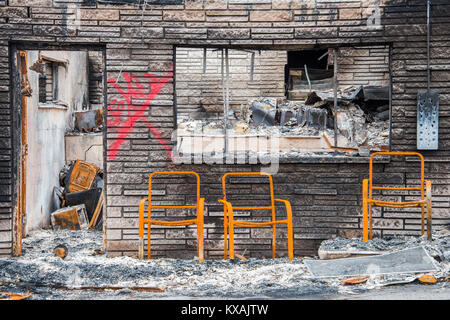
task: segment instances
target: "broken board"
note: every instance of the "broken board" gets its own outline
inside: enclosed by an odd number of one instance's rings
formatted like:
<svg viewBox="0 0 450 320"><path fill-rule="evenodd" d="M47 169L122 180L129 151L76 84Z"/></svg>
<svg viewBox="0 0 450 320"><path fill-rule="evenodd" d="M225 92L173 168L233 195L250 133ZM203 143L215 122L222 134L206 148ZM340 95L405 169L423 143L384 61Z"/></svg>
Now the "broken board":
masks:
<svg viewBox="0 0 450 320"><path fill-rule="evenodd" d="M308 269L314 277L348 277L366 275L394 274L407 273L416 273L433 272L439 270L432 259L423 247L415 247L391 253L384 254L377 256L338 259L330 260L321 260L305 259L304 262Z"/></svg>

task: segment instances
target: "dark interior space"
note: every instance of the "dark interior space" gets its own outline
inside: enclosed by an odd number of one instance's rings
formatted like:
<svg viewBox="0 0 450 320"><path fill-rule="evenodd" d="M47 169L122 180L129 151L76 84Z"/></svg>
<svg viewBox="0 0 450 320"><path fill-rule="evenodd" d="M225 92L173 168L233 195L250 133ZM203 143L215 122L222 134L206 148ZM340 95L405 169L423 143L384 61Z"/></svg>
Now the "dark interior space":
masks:
<svg viewBox="0 0 450 320"><path fill-rule="evenodd" d="M289 96L288 92L292 87L292 78L289 76L292 75L291 69L294 73L297 70L302 72L302 77L306 81L305 65L308 72L308 76L310 77L310 80L318 80L328 78L333 74L332 68L330 69L328 65L328 49L317 49L315 50L289 51L287 53L287 63L285 66L285 82L286 96ZM321 72L321 70L326 70L326 72Z"/></svg>

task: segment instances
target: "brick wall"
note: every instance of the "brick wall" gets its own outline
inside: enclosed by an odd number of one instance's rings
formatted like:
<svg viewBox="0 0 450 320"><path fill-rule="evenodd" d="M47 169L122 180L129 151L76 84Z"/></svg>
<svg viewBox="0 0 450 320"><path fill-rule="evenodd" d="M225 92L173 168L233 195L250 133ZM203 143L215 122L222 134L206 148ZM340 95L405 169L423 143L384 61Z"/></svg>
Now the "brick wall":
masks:
<svg viewBox="0 0 450 320"><path fill-rule="evenodd" d="M339 50L338 61L338 76L339 86L342 87L358 85L385 86L389 85L389 46L369 46L365 47L360 47L342 48Z"/></svg>
<svg viewBox="0 0 450 320"><path fill-rule="evenodd" d="M155 0L144 10L136 4L119 5L109 1L12 0L0 3L0 187L0 254L10 254L16 171L13 167L17 123L12 122L17 106L10 106L9 41L25 43L102 45L106 47L106 73L108 101L106 143L107 248L109 256L137 254L137 201L146 195L147 178L150 171L188 169L198 171L202 179L202 196L207 198L206 232L206 252L208 258L221 256L223 244L221 207L216 204L221 192L218 182L225 171L258 171L257 165L173 165L170 160L171 136L173 129L173 80L174 46L219 46L281 50L337 46L392 45L391 60L393 83L391 140L393 151L414 151L416 147L416 114L417 92L426 88L426 8L423 0L337 1L322 0L306 1L297 0L179 1L177 5ZM368 159L352 158L326 160L306 158L294 160L281 165L280 173L274 176L276 194L293 202L294 213L295 255L313 254L321 240L337 235L353 236L359 233L361 226L361 181L368 173ZM448 159L450 151L450 104L448 66L450 62L450 6L446 0L435 0L432 9L432 89L440 92L440 139L438 151L423 153L427 162L425 173L433 182L433 223L435 227L449 223L450 167ZM153 232L156 256L193 256L195 247L193 231L157 229ZM417 210L377 210L376 224L384 234L419 234L419 222ZM406 183L417 181L417 162L393 159L376 167L383 181ZM239 233L238 253L270 256L270 242L266 231L241 229ZM259 185L247 184L235 188L250 201L257 202L262 192ZM181 180L168 180L157 186L161 195L182 187ZM180 191L170 200L183 201L186 191ZM408 193L394 198L410 199L412 195ZM280 241L279 254L285 253L284 244ZM129 82L136 90L127 90Z"/></svg>

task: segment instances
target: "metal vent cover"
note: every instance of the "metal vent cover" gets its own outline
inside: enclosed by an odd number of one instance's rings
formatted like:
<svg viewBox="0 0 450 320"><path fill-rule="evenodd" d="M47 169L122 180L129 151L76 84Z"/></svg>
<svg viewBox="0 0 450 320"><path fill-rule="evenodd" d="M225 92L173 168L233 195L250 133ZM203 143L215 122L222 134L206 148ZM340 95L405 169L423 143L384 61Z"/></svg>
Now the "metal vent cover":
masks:
<svg viewBox="0 0 450 320"><path fill-rule="evenodd" d="M438 150L438 138L439 116L439 95L435 92L424 92L418 94L417 111L417 150Z"/></svg>

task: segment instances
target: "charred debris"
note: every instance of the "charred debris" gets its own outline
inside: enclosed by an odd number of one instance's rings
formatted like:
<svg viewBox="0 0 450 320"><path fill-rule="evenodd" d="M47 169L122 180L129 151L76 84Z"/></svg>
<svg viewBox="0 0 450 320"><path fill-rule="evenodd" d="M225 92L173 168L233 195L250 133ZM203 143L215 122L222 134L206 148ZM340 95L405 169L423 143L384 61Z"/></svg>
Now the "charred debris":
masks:
<svg viewBox="0 0 450 320"><path fill-rule="evenodd" d="M99 167L81 160L76 160L67 165L61 170L59 178L60 183L60 187L55 187L54 191L60 202L60 208L51 214L52 228L58 230L65 229L73 230L88 229L102 230L103 190L103 172Z"/></svg>
<svg viewBox="0 0 450 320"><path fill-rule="evenodd" d="M227 130L229 135L240 136L267 136L298 137L298 151L302 150L302 138L317 136L326 142L325 152L339 151L363 155L367 155L371 152L387 151L389 143L389 87L361 86L356 87L352 86L337 91L337 109L334 105L334 94L333 89L306 92L304 99L297 99L291 94L291 99L268 97L263 97L251 100L246 104L231 106L227 116ZM210 135L223 134L225 126L223 121L218 114L216 120L210 116L212 112L223 112L219 105L204 108L203 115L194 114L191 118L181 120L177 129L186 134ZM332 142L337 141L337 146Z"/></svg>

